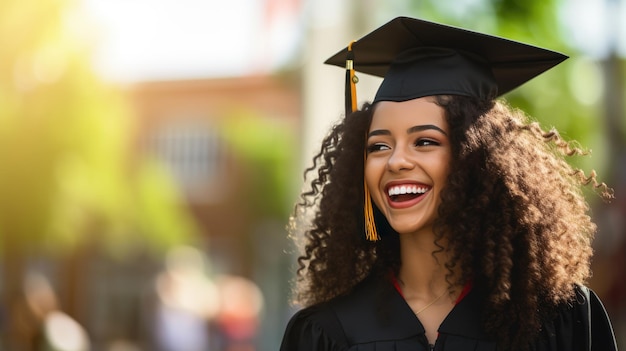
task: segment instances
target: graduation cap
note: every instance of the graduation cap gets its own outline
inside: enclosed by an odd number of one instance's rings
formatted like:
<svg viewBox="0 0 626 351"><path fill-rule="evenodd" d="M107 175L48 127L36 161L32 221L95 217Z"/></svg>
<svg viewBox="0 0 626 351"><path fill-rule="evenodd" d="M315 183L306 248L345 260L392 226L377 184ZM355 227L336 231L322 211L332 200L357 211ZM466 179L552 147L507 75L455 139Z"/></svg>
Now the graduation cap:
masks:
<svg viewBox="0 0 626 351"><path fill-rule="evenodd" d="M510 91L565 60L567 56L553 51L502 38L422 20L405 17L397 17L358 40L328 59L325 63L346 68L346 114L356 109L355 77L354 71L360 72L384 78L373 101L405 101L425 96L445 94L472 96L484 99L493 99Z"/></svg>

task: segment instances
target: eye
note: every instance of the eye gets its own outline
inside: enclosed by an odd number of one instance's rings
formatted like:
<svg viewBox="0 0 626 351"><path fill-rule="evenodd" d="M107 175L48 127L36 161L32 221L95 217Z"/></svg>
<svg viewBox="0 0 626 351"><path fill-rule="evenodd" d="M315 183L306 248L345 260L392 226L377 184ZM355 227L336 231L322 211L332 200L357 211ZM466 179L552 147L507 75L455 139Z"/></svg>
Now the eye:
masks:
<svg viewBox="0 0 626 351"><path fill-rule="evenodd" d="M367 152L368 154L374 152L386 150L389 150L390 148L389 146L383 143L374 143L367 146Z"/></svg>
<svg viewBox="0 0 626 351"><path fill-rule="evenodd" d="M415 141L415 146L421 147L419 146L437 146L441 144L435 140L426 138L420 138Z"/></svg>

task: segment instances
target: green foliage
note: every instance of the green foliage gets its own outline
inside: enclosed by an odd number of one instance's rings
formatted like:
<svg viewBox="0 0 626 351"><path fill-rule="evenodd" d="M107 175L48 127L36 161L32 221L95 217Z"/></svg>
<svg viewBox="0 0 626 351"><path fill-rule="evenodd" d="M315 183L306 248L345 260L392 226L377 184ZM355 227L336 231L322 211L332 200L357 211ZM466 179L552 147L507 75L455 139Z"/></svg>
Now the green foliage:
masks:
<svg viewBox="0 0 626 351"><path fill-rule="evenodd" d="M136 171L135 179L136 187L132 193L135 199L135 213L138 225L137 232L142 233L142 237L135 237L136 244L140 245L142 241L148 241L154 249L162 253L166 252L168 248L186 244L193 244L199 229L192 217L185 209L186 204L173 178L160 162L146 160ZM128 238L121 237L111 242L117 245Z"/></svg>
<svg viewBox="0 0 626 351"><path fill-rule="evenodd" d="M222 127L224 136L228 144L233 150L237 158L243 161L247 168L246 172L253 175L245 185L247 194L246 201L255 214L261 217L286 218L292 201L293 171L295 157L297 156L296 141L292 132L293 128L286 121L276 118L268 118L251 111L236 111L224 121Z"/></svg>
<svg viewBox="0 0 626 351"><path fill-rule="evenodd" d="M0 129L0 246L4 251L16 249L32 252L59 251L73 248L85 241L100 243L116 252L138 245L153 245L158 247L188 239L195 231L183 207L178 202L171 181L162 176L162 171L143 164L143 160L133 160L136 168L131 168L130 145L133 130L132 117L122 94L100 81L89 66L90 58L84 42L69 25L79 20L80 14L73 11L69 2L47 0L36 3L10 0L0 3Z"/></svg>

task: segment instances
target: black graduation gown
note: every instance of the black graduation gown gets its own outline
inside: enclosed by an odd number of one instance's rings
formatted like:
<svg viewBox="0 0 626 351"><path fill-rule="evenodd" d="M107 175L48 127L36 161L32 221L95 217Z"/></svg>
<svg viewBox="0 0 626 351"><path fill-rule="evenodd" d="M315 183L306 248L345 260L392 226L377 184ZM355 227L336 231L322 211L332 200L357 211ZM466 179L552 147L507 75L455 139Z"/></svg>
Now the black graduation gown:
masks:
<svg viewBox="0 0 626 351"><path fill-rule="evenodd" d="M289 320L281 345L280 351L469 351L496 351L496 343L484 331L481 326L481 294L473 288L452 310L440 325L438 338L433 349L429 347L423 326L400 294L390 282L378 283L369 277L357 286L352 293L299 311ZM590 306L593 326L591 338L594 351L617 351L613 333L604 308L595 294L591 292L588 300L581 304L565 305L560 308L558 314L554 320L543 325L541 334L534 344L534 350L541 351L585 350L587 337L586 308Z"/></svg>

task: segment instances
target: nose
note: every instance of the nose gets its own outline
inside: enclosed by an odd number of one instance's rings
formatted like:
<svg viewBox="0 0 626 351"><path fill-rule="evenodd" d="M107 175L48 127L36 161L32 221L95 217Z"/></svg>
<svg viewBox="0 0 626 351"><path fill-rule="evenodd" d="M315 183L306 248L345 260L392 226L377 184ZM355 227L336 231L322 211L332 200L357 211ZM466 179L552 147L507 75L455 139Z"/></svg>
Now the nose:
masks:
<svg viewBox="0 0 626 351"><path fill-rule="evenodd" d="M387 161L387 167L390 171L394 172L398 172L404 170L408 170L412 169L415 165L408 153L408 150L401 148L395 148L389 157Z"/></svg>

